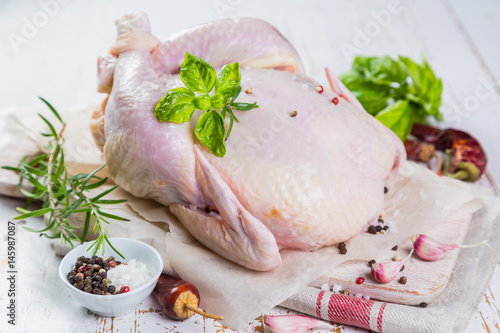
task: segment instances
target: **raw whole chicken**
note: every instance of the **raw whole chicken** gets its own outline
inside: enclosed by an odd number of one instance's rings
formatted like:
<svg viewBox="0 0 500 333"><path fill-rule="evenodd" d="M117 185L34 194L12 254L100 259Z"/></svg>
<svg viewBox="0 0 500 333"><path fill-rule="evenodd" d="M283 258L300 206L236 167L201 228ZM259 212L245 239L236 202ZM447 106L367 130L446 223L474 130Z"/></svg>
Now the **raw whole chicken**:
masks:
<svg viewBox="0 0 500 333"><path fill-rule="evenodd" d="M189 232L208 248L228 259L253 270L268 271L281 265L280 248L311 250L345 241L358 234L367 223L378 217L383 207L384 184L405 157L403 145L395 135L362 109L358 101L327 68L327 76L332 90L317 88L319 84L304 74L304 67L297 53L287 40L272 26L261 20L249 18L218 20L190 28L160 43L151 33L147 16L141 13L125 16L116 21L118 36L108 55L98 59L99 91L110 94L93 114L91 125L97 143L101 145L111 174L116 183L137 197L150 198L169 207ZM227 63L240 62L242 91L237 102L258 103L260 108L245 112L235 111L238 119L227 142L227 154L222 158L214 156L194 136L196 116L186 123L159 122L154 115L155 106L168 90L182 85L178 73L186 51L204 59L217 70Z"/></svg>

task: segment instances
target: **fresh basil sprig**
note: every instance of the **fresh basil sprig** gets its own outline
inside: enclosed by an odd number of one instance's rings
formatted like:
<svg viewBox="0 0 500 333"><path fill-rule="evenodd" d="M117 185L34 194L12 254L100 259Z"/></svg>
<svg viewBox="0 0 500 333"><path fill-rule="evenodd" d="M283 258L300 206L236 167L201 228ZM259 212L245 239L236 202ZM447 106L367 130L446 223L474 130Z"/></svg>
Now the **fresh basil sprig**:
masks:
<svg viewBox="0 0 500 333"><path fill-rule="evenodd" d="M396 133L403 142L410 132L414 122L426 124L428 117L433 117L439 121L443 118L439 108L441 104L442 81L438 79L425 59L419 65L408 57L400 56L395 60L387 56L373 57L357 56L354 61L350 70L339 77L346 86L356 97L367 111Z"/></svg>
<svg viewBox="0 0 500 333"><path fill-rule="evenodd" d="M166 122L184 123L190 120L195 110L204 112L197 121L195 132L197 137L215 156L222 157L226 154L225 140L230 136L234 121L239 122L232 110L247 111L258 107L257 103L239 103L235 102L241 91L241 78L239 63L226 64L217 74L213 67L202 59L186 52L184 61L180 69L180 77L185 86L169 90L166 94L158 103L155 109L155 116L159 121ZM226 116L230 117L227 133L224 123ZM214 94L209 94L214 88Z"/></svg>

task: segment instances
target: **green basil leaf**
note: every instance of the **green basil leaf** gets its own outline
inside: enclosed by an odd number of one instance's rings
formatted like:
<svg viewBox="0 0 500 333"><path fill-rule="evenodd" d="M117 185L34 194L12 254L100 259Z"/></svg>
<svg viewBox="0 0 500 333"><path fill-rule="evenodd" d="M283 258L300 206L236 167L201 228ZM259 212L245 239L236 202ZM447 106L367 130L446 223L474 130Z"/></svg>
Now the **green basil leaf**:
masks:
<svg viewBox="0 0 500 333"><path fill-rule="evenodd" d="M353 70L357 71L365 76L365 78L377 84L388 85L394 86L403 84L407 76L406 72L399 62L394 60L388 56L376 57L371 57L357 56L352 65Z"/></svg>
<svg viewBox="0 0 500 333"><path fill-rule="evenodd" d="M189 121L194 111L195 107L193 100L196 98L195 94L190 90L183 87L179 87L170 90L158 103L155 109L155 117L160 121L168 121L178 123L183 123Z"/></svg>
<svg viewBox="0 0 500 333"><path fill-rule="evenodd" d="M226 105L228 98L222 94L216 93L211 98L211 104L214 109L221 109Z"/></svg>
<svg viewBox="0 0 500 333"><path fill-rule="evenodd" d="M229 104L236 110L241 111L247 111L259 107L256 102L255 102L251 104L249 103L233 103Z"/></svg>
<svg viewBox="0 0 500 333"><path fill-rule="evenodd" d="M235 91L231 99L232 103L233 102L236 100L240 93L242 89L241 85L238 85L238 86Z"/></svg>
<svg viewBox="0 0 500 333"><path fill-rule="evenodd" d="M219 113L213 110L211 110L202 114L199 119L196 125L195 133L197 137L210 151L214 155L219 157L223 157L226 152L226 148L224 138L224 133L225 131L223 119Z"/></svg>
<svg viewBox="0 0 500 333"><path fill-rule="evenodd" d="M227 109L230 107L225 106L224 107L221 111L221 117L224 121L225 120L227 112Z"/></svg>
<svg viewBox="0 0 500 333"><path fill-rule="evenodd" d="M229 115L230 113L231 118L232 118L238 122L239 124L239 121L234 114L231 107L226 106L224 109L225 112L226 110Z"/></svg>
<svg viewBox="0 0 500 333"><path fill-rule="evenodd" d="M215 93L223 95L227 98L229 98L233 96L236 90L240 85L241 77L239 67L239 63L232 63L224 66L220 71L217 76L215 84Z"/></svg>
<svg viewBox="0 0 500 333"><path fill-rule="evenodd" d="M386 107L388 99L392 97L391 92L392 88L386 85L379 85L367 79L362 75L355 71L350 71L343 74L339 77L344 84L353 94L358 100L366 111L375 116L380 111Z"/></svg>
<svg viewBox="0 0 500 333"><path fill-rule="evenodd" d="M230 121L229 125L228 130L225 137L225 141L227 140L232 130L234 122L234 120L237 120L233 113L231 111L230 116Z"/></svg>
<svg viewBox="0 0 500 333"><path fill-rule="evenodd" d="M404 142L409 133L410 133L413 122L413 116L412 111L409 105L410 102L407 100L400 100L388 106L374 117L391 130Z"/></svg>
<svg viewBox="0 0 500 333"><path fill-rule="evenodd" d="M215 83L216 78L217 74L213 67L205 61L198 57L190 54L186 52L184 61L181 66L180 71L180 77L185 86L191 90L200 93L209 93L212 89Z"/></svg>
<svg viewBox="0 0 500 333"><path fill-rule="evenodd" d="M423 118L429 115L434 117L438 120L442 120L442 115L439 109L441 104L442 80L438 79L425 59L422 61L422 65L419 65L409 58L403 56L399 56L400 63L405 67L410 79L408 83L408 95L415 97L411 100L420 105L421 110L424 114Z"/></svg>
<svg viewBox="0 0 500 333"><path fill-rule="evenodd" d="M198 110L203 111L210 109L210 108L212 105L210 96L205 94L206 95L201 95L197 97L193 100L195 108Z"/></svg>

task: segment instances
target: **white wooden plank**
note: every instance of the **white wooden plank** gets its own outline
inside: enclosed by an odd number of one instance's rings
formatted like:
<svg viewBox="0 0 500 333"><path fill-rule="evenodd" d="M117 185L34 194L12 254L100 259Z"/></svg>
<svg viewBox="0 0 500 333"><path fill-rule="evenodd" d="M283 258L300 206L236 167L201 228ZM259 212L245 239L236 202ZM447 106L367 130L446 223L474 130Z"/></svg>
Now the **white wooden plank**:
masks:
<svg viewBox="0 0 500 333"><path fill-rule="evenodd" d="M498 40L497 34L500 30L500 2L493 0L484 0L476 3L473 11L470 7L470 1L462 0L448 1L448 8L450 8L450 14L454 17L457 24L461 28L462 32L466 37L470 49L476 53L478 58L482 59L482 67L494 77L496 82L500 82L500 47ZM495 89L500 93L500 86L496 84Z"/></svg>

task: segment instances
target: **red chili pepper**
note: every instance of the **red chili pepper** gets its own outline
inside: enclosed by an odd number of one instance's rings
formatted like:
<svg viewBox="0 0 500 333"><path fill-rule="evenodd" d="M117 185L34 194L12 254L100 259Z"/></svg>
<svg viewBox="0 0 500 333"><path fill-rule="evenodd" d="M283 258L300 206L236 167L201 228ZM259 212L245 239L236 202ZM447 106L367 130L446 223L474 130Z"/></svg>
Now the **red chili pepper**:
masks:
<svg viewBox="0 0 500 333"><path fill-rule="evenodd" d="M191 317L195 312L206 317L218 320L222 320L223 316L217 316L206 313L198 309L200 298L198 289L192 284L188 282L165 274L161 274L154 290L154 293L164 312L166 314L171 318L177 320L182 320Z"/></svg>
<svg viewBox="0 0 500 333"><path fill-rule="evenodd" d="M429 144L433 145L436 150L444 151L448 151L448 167L444 174L451 177L470 181L474 181L486 170L487 160L486 154L477 140L467 133L459 130L451 129L444 129L444 130L421 124L414 124L411 133L418 141L406 140L405 145L409 160L422 161L420 154L422 149L422 145Z"/></svg>

